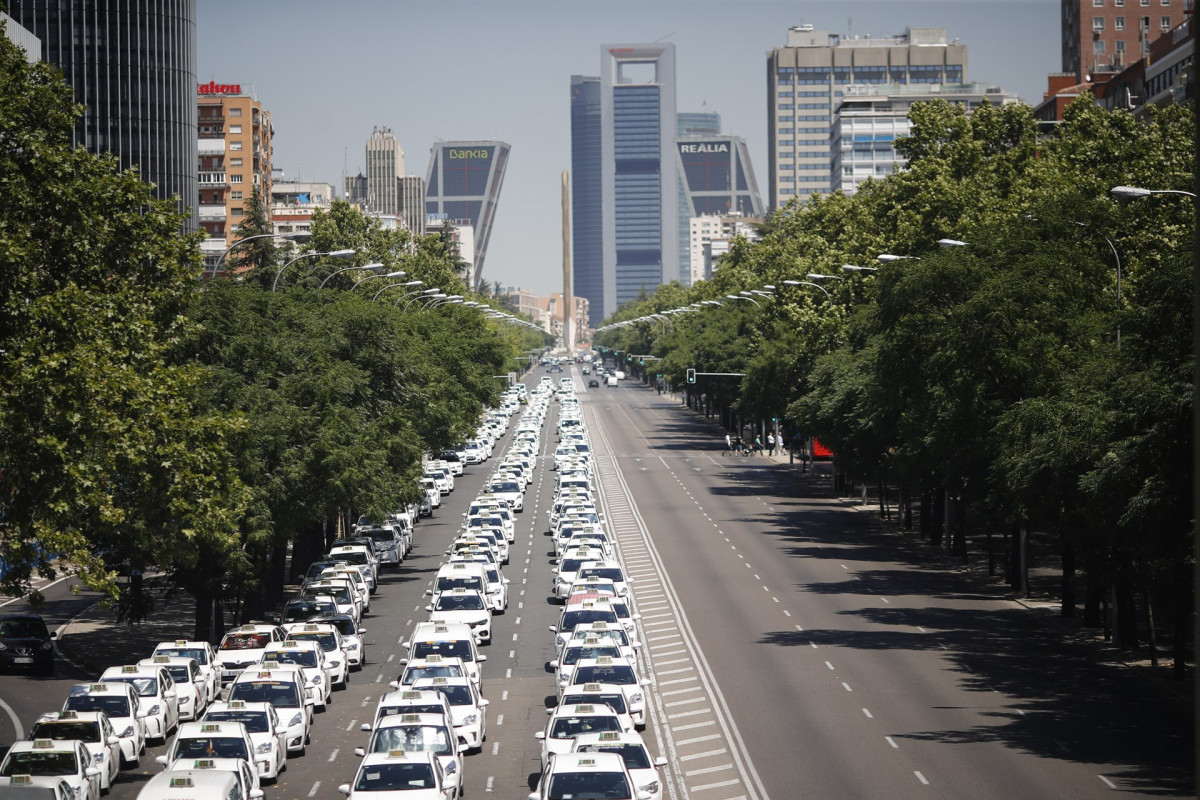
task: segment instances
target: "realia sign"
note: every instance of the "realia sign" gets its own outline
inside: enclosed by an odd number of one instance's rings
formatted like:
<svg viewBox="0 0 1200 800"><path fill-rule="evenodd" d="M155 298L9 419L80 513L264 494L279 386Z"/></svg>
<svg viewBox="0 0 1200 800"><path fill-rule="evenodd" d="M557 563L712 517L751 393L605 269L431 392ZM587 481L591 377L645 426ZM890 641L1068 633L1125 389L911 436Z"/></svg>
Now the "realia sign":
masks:
<svg viewBox="0 0 1200 800"><path fill-rule="evenodd" d="M242 92L240 84L219 84L214 81L205 84L197 83L197 94L202 95L240 95Z"/></svg>
<svg viewBox="0 0 1200 800"><path fill-rule="evenodd" d="M715 143L683 143L679 144L680 152L685 154L696 153L729 153L729 143L721 142Z"/></svg>

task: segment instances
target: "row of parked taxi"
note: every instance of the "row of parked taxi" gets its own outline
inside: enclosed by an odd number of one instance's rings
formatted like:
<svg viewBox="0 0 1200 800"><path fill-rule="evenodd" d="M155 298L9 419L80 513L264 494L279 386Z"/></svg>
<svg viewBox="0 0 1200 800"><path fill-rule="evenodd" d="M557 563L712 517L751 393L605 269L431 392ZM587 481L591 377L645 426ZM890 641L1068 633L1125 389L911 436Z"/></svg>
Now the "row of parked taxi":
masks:
<svg viewBox="0 0 1200 800"><path fill-rule="evenodd" d="M556 391L559 409L553 467L558 476L547 531L553 543L550 601L563 604L558 623L550 627L557 657L547 665L554 675L557 704L547 711L549 718L543 731L535 734L541 743L541 777L529 800L558 800L568 798L621 798L625 800L661 800L663 784L658 771L667 762L652 756L640 732L646 726L648 681L639 670L636 623L640 616L630 610L630 579L625 572L594 493L595 472L589 437L571 379L563 378Z"/></svg>
<svg viewBox="0 0 1200 800"><path fill-rule="evenodd" d="M549 405L549 391L534 391L530 397L518 386L504 396L501 408L487 415L476 438L470 441L463 462L477 464L491 459L496 439L507 431L509 418L524 398L529 404L518 423L512 444L497 462L481 494L473 499L465 513L461 530L449 546L429 590L428 620L417 624L408 640L401 643L407 650L399 677L379 700L372 721L361 726L371 734L367 746L354 751L361 758L352 782L337 787L350 798L382 800L381 791L409 800L450 800L463 796L465 756L480 751L487 736L487 706L482 664L488 658L478 650L492 640L492 616L507 611L509 581L501 574L516 536L516 515L523 507L523 494L533 476L542 428ZM435 480L441 465L433 460L426 465L426 480Z"/></svg>
<svg viewBox="0 0 1200 800"><path fill-rule="evenodd" d="M154 760L164 768L141 789L138 800L249 800L263 797L262 784L275 782L290 758L304 754L315 718L366 660L365 630L360 624L378 587L380 568L400 565L412 547L414 526L423 510L413 505L376 524L362 518L352 537L337 540L327 555L308 567L300 590L273 622L242 625L226 632L219 645L183 639L160 643L146 658L105 670L95 681L73 685L59 710L41 715L26 740L14 743L0 764L4 790L30 800L98 800L118 779L122 769L138 768L149 744L168 744L165 753ZM436 675L439 646L448 658L462 642L451 638L463 627L472 653L476 642L470 625L454 622L423 631L400 683L416 683L424 674ZM417 684L419 693L477 748L486 728L461 707L453 686ZM488 591L488 603L504 607L508 592L494 562L464 566ZM515 399L506 398L505 408L486 417L474 441L492 444L503 432L495 423L518 406ZM426 465L426 478L444 478L438 468L461 471L461 461L435 460ZM428 641L445 633L444 647ZM401 789L420 789L411 777ZM476 714L487 704L476 694ZM477 682L479 657L472 659ZM386 736L372 737L372 749ZM406 799L423 796L406 791ZM504 508L490 513L499 519Z"/></svg>

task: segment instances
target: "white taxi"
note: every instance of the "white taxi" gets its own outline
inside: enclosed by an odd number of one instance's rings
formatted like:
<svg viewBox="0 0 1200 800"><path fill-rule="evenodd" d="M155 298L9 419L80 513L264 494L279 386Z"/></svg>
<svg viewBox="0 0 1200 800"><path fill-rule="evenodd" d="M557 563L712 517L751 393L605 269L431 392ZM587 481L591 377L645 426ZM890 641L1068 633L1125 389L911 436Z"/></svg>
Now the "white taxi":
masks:
<svg viewBox="0 0 1200 800"><path fill-rule="evenodd" d="M459 795L458 784L448 784L439 760L432 753L397 751L368 754L361 763L353 783L339 785L337 790L353 800L452 800Z"/></svg>
<svg viewBox="0 0 1200 800"><path fill-rule="evenodd" d="M549 718L545 729L534 734L535 739L541 742L541 765L544 771L552 756L569 752L575 737L585 733L612 732L616 733L625 732L622 719L613 709L603 704L573 704L559 706L547 710Z"/></svg>
<svg viewBox="0 0 1200 800"><path fill-rule="evenodd" d="M75 800L98 800L101 793L101 770L92 764L94 760L83 743L77 740L57 741L45 739L13 741L0 767L0 776L6 777L23 776L33 776L34 780L53 778L66 781L73 792Z"/></svg>
<svg viewBox="0 0 1200 800"><path fill-rule="evenodd" d="M162 655L194 659L198 665L207 696L205 704L213 702L218 698L221 688L221 676L217 662L217 654L213 645L205 641L193 641L180 639L170 642L164 642L157 645L151 657Z"/></svg>
<svg viewBox="0 0 1200 800"><path fill-rule="evenodd" d="M138 712L148 739L165 742L167 737L179 724L179 712L174 684L168 672L160 666L123 665L106 669L99 680L103 683L122 683L130 685L138 695Z"/></svg>
<svg viewBox="0 0 1200 800"><path fill-rule="evenodd" d="M29 739L50 739L56 741L78 740L84 743L95 767L100 770L101 793L107 793L118 778L121 760L120 739L114 732L108 717L103 711L80 712L72 711L64 711L44 714L37 720L29 733Z"/></svg>
<svg viewBox="0 0 1200 800"><path fill-rule="evenodd" d="M137 666L152 667L162 667L169 673L174 683L181 721L192 721L199 718L208 704L208 687L196 661L189 657L179 657L164 655L156 655L151 658L139 661Z"/></svg>
<svg viewBox="0 0 1200 800"><path fill-rule="evenodd" d="M452 720L459 740L465 742L470 750L478 752L486 738L487 718L486 708L490 702L481 696L476 686L469 678L427 678L416 681L411 688L416 691L431 690L440 692L446 696L451 706Z"/></svg>
<svg viewBox="0 0 1200 800"><path fill-rule="evenodd" d="M659 774L659 768L668 764L667 759L660 757L653 760L641 735L635 732L582 733L574 738L571 753L613 753L621 756L638 792L647 792L652 800L662 800L662 781Z"/></svg>
<svg viewBox="0 0 1200 800"><path fill-rule="evenodd" d="M274 706L267 702L219 701L210 706L202 722L227 723L241 723L252 742L255 764L259 777L264 780L275 781L286 765L287 755L286 740L287 728L282 723Z"/></svg>
<svg viewBox="0 0 1200 800"><path fill-rule="evenodd" d="M281 668L248 671L238 676L229 690L228 700L249 703L267 702L274 706L284 729L287 754L303 754L309 739L311 722L310 707L302 681L302 676L298 670Z"/></svg>

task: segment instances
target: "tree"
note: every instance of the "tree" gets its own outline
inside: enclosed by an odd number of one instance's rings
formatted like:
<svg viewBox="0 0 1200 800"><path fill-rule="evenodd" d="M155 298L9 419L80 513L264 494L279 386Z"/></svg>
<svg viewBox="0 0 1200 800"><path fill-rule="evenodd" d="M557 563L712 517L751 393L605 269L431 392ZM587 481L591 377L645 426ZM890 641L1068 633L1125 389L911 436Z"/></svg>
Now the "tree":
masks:
<svg viewBox="0 0 1200 800"><path fill-rule="evenodd" d="M262 275L273 275L278 266L279 249L271 236L274 231L269 218L269 214L263 202L259 187L255 185L250 196L245 203L243 219L236 230L238 241L259 237L232 250L226 260L231 266L233 272L240 273L255 271Z"/></svg>
<svg viewBox="0 0 1200 800"><path fill-rule="evenodd" d="M0 466L3 476L0 554L10 568L2 580L5 594L23 594L33 573L52 574L56 567L76 569L87 586L117 597L117 575L152 564L187 581L232 558L237 548L236 526L247 496L231 470L226 445L241 429L239 420L197 402L207 372L195 364L174 362L171 353L190 328L183 312L199 287L200 259L197 236L178 234L185 221L172 202L157 201L135 171L117 172L115 159L70 147L70 133L81 108L71 104L71 91L52 66L26 63L23 52L0 35L0 179L11 193L0 213Z"/></svg>

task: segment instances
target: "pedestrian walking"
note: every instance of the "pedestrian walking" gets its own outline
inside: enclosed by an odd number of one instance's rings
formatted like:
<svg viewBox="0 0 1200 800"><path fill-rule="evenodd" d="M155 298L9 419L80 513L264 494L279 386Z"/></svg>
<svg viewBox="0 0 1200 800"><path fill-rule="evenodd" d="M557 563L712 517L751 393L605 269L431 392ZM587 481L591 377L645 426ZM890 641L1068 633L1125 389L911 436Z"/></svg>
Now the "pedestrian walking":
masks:
<svg viewBox="0 0 1200 800"><path fill-rule="evenodd" d="M758 455L763 455L763 446L760 434L756 434L754 441L754 453Z"/></svg>
<svg viewBox="0 0 1200 800"><path fill-rule="evenodd" d="M776 440L773 432L769 432L767 439L767 450L769 455L774 456L775 452Z"/></svg>
<svg viewBox="0 0 1200 800"><path fill-rule="evenodd" d="M725 436L726 447L726 451L724 455L732 454L733 450L733 443L731 435L727 432Z"/></svg>

